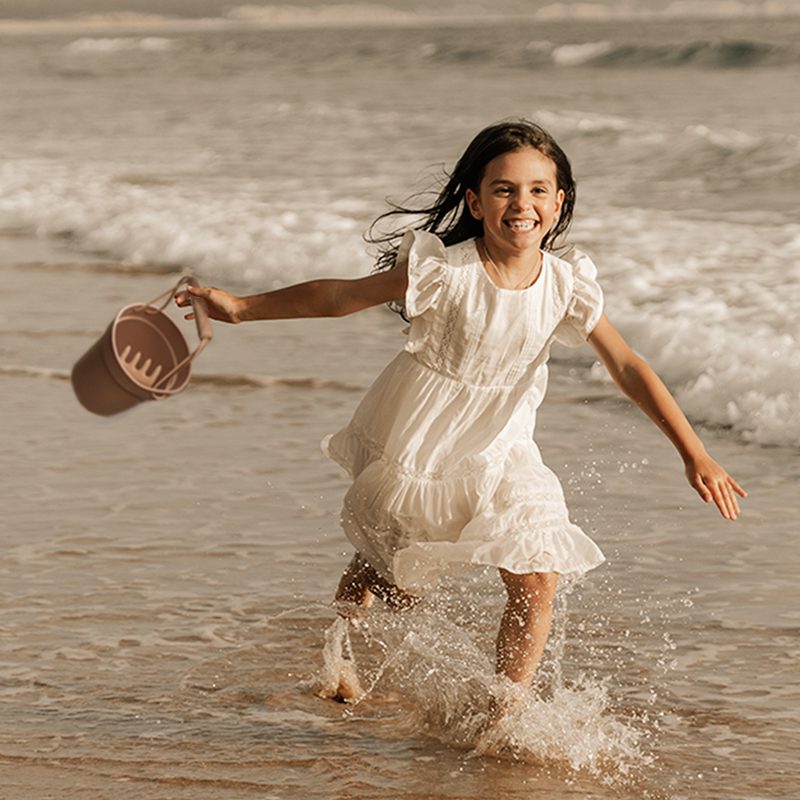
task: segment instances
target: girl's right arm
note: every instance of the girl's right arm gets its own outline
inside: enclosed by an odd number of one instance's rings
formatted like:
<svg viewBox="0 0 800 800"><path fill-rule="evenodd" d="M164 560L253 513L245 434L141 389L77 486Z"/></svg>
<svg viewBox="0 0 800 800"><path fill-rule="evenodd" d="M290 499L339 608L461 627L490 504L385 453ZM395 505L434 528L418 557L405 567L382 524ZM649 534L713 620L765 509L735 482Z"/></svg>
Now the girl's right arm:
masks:
<svg viewBox="0 0 800 800"><path fill-rule="evenodd" d="M404 298L408 282L406 269L397 268L381 271L360 279L317 279L273 291L247 296L237 296L215 287L189 287L177 294L175 299L178 306L184 307L190 304L189 294L206 299L210 318L235 324L243 321L289 319L308 317L333 317L344 316L369 307L393 301L400 301ZM189 314L186 318L191 319L194 314Z"/></svg>
<svg viewBox="0 0 800 800"><path fill-rule="evenodd" d="M705 502L714 502L723 516L731 520L736 519L740 511L736 496L746 497L746 491L710 456L668 389L648 364L633 351L618 331L603 314L588 339L616 383L653 421L673 443L684 461L686 478Z"/></svg>

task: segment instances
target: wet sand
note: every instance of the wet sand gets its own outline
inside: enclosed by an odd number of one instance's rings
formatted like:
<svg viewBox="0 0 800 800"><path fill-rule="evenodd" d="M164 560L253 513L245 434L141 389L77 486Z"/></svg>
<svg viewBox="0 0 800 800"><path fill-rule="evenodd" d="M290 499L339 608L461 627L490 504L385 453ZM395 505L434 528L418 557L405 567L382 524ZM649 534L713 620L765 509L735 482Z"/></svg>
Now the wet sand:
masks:
<svg viewBox="0 0 800 800"><path fill-rule="evenodd" d="M596 774L564 774L525 755L475 758L444 723L420 711L431 695L402 696L402 670L383 679L353 713L314 697L307 685L319 671L324 630L334 618L328 602L350 550L336 523L346 478L318 451L320 438L344 423L366 385L402 342L400 321L381 308L343 319L214 327L215 338L197 364L197 377L183 396L102 420L78 406L67 379L69 369L122 305L155 296L177 276L71 252L67 246L8 234L0 239L0 261L5 291L0 358L4 444L0 458L4 480L2 584L0 780L14 798L114 796L145 798L324 797L423 798L488 796L738 798L787 797L800 776L795 761L798 722L796 549L797 461L794 451L744 444L719 431L702 432L709 449L750 491L741 520L729 524L701 503L685 483L679 460L663 437L610 386L555 362L537 436L545 459L562 478L574 519L598 540L609 558L567 600L559 655L565 684L605 685L610 701L605 714L641 731L634 777L608 788ZM440 607L471 634L471 655L490 670L491 640L503 598L494 576L478 572L474 578L446 583ZM379 675L385 655L374 641L357 643L368 675ZM463 667L456 658L437 666L455 696ZM377 620L376 639L390 641L390 624Z"/></svg>

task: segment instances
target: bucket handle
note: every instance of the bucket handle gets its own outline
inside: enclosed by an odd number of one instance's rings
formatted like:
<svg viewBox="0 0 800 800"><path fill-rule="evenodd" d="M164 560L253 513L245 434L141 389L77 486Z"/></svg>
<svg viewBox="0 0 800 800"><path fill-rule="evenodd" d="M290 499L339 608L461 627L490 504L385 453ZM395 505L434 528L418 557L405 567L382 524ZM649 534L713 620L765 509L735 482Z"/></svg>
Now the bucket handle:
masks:
<svg viewBox="0 0 800 800"><path fill-rule="evenodd" d="M152 399L157 400L179 393L183 389L174 389L167 387L158 388L195 358L205 347L212 338L212 328L210 322L207 303L204 298L189 294L196 325L199 341L196 349L156 382L151 389ZM159 313L163 311L181 286L187 285L196 287L200 285L193 275L183 275L175 286L160 294L147 303L142 304L141 308L147 313ZM164 302L158 307L154 305L163 298Z"/></svg>

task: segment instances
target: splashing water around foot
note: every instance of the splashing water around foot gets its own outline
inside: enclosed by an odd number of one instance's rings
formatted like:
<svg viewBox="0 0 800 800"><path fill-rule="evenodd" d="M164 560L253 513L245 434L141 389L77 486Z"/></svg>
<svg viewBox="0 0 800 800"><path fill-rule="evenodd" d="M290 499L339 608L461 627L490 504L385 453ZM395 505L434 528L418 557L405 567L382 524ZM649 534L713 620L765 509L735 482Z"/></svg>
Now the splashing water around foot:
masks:
<svg viewBox="0 0 800 800"><path fill-rule="evenodd" d="M323 648L323 667L316 686L316 692L320 697L333 699L339 702L356 702L365 695L358 678L349 633L350 622L340 615L325 633L325 644Z"/></svg>
<svg viewBox="0 0 800 800"><path fill-rule="evenodd" d="M469 750L473 757L491 756L542 766L567 778L580 772L607 783L625 782L653 761L641 744L647 733L645 720L615 717L607 684L585 676L570 682L564 680L561 668L565 638L565 611L561 608L547 654L534 687L523 687L495 674L491 640L484 631L450 621L439 607L426 603L422 607L400 614L374 609L355 627L339 616L326 633L322 669L313 688L319 695L353 703L349 715L369 714L373 705L397 704L418 730L446 744ZM354 694L342 698L342 685L355 685ZM350 640L354 629L360 634Z"/></svg>

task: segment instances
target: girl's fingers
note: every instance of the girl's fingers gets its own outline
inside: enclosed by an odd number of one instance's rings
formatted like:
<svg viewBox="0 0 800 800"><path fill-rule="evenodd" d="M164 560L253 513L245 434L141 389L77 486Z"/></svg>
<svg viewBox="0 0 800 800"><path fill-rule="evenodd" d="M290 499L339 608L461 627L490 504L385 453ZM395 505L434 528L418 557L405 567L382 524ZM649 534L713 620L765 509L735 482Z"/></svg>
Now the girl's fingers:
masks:
<svg viewBox="0 0 800 800"><path fill-rule="evenodd" d="M707 503L713 499L712 494L706 486L701 478L698 476L694 482L694 487L703 500Z"/></svg>
<svg viewBox="0 0 800 800"><path fill-rule="evenodd" d="M723 492L729 513L729 518L733 520L737 517L739 512L738 507L729 486L726 484L723 488Z"/></svg>
<svg viewBox="0 0 800 800"><path fill-rule="evenodd" d="M709 482L705 484L715 504L723 517L730 520L735 519L735 513L733 508L725 491L725 486L718 483L714 483L709 479L705 479ZM702 477L700 480L703 481Z"/></svg>
<svg viewBox="0 0 800 800"><path fill-rule="evenodd" d="M720 486L720 492L724 500L727 512L727 518L732 520L736 518L737 514L737 510L728 486L726 482Z"/></svg>
<svg viewBox="0 0 800 800"><path fill-rule="evenodd" d="M200 287L188 286L175 295L175 302L180 307L185 307L191 303L191 295L203 298L208 299L212 290L210 287Z"/></svg>
<svg viewBox="0 0 800 800"><path fill-rule="evenodd" d="M724 494L718 487L715 494L715 500L716 504L720 511L723 517L727 519L731 519L731 515L728 507L726 501Z"/></svg>
<svg viewBox="0 0 800 800"><path fill-rule="evenodd" d="M730 500L734 508L737 515L740 513L740 508L734 489L730 483L728 489Z"/></svg>
<svg viewBox="0 0 800 800"><path fill-rule="evenodd" d="M741 512L739 504L736 497L736 492L741 493L741 489L730 476L726 476L726 479L723 485L723 489L729 509L732 511L734 520Z"/></svg>
<svg viewBox="0 0 800 800"><path fill-rule="evenodd" d="M721 486L721 492L725 500L727 511L728 509L728 518L734 520L739 515L739 508L730 486L727 482Z"/></svg>
<svg viewBox="0 0 800 800"><path fill-rule="evenodd" d="M711 460L705 464L694 464L686 470L691 484L706 503L713 501L724 518L734 520L740 515L741 511L736 495L746 498L747 494L742 488L722 467Z"/></svg>

